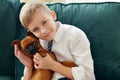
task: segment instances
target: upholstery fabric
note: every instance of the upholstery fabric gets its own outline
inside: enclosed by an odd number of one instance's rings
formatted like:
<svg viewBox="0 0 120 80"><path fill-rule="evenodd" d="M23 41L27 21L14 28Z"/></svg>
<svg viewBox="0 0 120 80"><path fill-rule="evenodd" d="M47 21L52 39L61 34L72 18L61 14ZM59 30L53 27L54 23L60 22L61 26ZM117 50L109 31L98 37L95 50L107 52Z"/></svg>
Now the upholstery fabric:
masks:
<svg viewBox="0 0 120 80"><path fill-rule="evenodd" d="M16 18L14 8L11 2L10 2L6 0L0 0L0 75L7 75L14 76L15 71L14 68L15 70L14 62L14 58L13 49L11 45L11 42L15 39L16 29Z"/></svg>
<svg viewBox="0 0 120 80"><path fill-rule="evenodd" d="M0 80L14 80L16 79L12 76L0 76Z"/></svg>

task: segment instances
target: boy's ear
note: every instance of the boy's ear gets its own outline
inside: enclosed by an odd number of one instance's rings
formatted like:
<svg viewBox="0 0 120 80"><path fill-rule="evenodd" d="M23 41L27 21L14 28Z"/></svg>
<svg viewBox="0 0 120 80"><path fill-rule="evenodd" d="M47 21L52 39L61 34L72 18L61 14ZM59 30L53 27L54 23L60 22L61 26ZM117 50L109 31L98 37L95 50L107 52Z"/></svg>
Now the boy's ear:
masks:
<svg viewBox="0 0 120 80"><path fill-rule="evenodd" d="M28 31L27 32L27 36L31 36L37 39L40 39L36 37L32 32Z"/></svg>
<svg viewBox="0 0 120 80"><path fill-rule="evenodd" d="M57 18L56 12L53 10L52 9L51 14L54 20L58 19Z"/></svg>

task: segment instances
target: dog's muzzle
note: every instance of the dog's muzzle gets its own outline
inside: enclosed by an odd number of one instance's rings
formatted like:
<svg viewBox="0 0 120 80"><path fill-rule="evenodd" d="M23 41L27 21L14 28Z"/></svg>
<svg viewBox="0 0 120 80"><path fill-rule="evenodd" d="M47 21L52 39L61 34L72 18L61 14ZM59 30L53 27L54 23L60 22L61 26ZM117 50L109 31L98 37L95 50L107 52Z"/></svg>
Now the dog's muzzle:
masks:
<svg viewBox="0 0 120 80"><path fill-rule="evenodd" d="M32 43L25 48L25 52L26 50L30 55L34 55L38 50L37 44L34 42Z"/></svg>

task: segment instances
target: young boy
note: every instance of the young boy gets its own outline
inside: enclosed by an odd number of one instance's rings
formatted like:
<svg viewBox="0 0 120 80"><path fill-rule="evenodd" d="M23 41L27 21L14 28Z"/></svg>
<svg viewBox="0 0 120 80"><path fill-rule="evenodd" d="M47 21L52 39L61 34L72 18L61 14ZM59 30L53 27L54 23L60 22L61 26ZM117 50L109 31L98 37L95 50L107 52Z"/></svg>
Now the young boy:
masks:
<svg viewBox="0 0 120 80"><path fill-rule="evenodd" d="M49 55L43 58L37 52L34 56L33 61L39 65L34 65L35 68L38 69L49 69L55 71L52 80L69 80L64 78L65 77L66 77L72 80L95 80L94 74L93 61L91 56L90 45L90 44L84 32L81 30L71 25L63 24L58 21L56 21L56 14L55 12L50 10L46 5L39 1L33 1L35 0L28 2L22 7L20 14L20 20L23 26L28 30L32 32L35 36L39 38L42 45L45 49L47 49L48 41L54 40L53 41L52 51L56 54L55 55L56 57L59 62L54 61ZM26 56L21 52L19 50L16 44L15 47L15 55L21 62L25 66L24 75L22 78L24 80L30 80L31 78L33 66L32 67L32 60ZM71 61L75 62L78 66L70 68L59 63L62 61Z"/></svg>

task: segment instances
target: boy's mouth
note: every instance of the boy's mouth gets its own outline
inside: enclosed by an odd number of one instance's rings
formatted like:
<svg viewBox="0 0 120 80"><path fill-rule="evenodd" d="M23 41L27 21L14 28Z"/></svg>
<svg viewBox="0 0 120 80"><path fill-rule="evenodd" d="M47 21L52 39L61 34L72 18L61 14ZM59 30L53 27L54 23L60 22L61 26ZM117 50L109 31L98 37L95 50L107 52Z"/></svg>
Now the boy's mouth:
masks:
<svg viewBox="0 0 120 80"><path fill-rule="evenodd" d="M48 33L43 37L48 38L49 38L51 33L50 31L49 33Z"/></svg>

